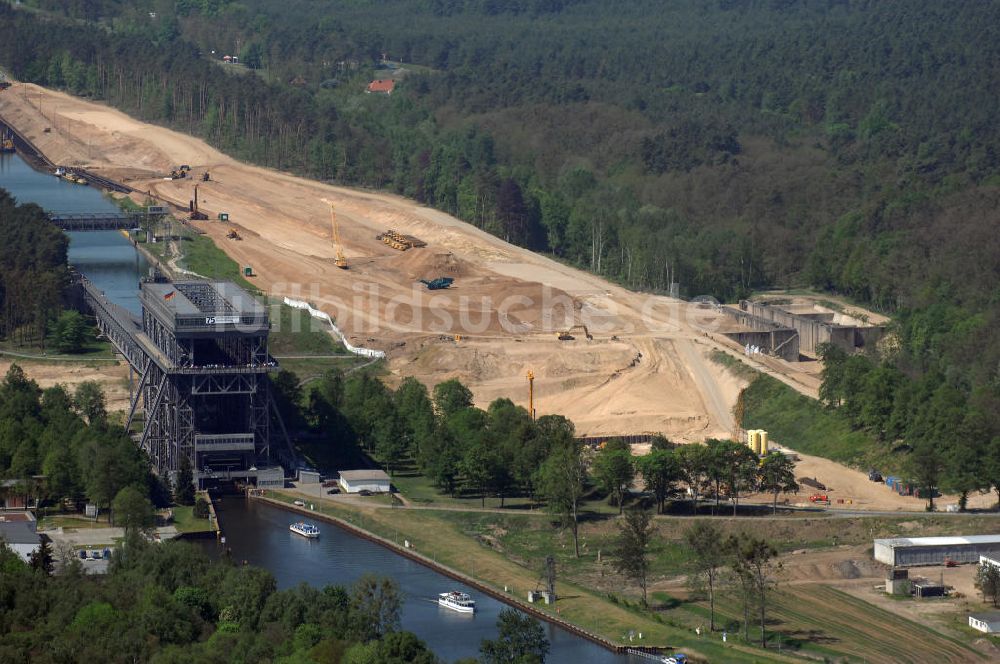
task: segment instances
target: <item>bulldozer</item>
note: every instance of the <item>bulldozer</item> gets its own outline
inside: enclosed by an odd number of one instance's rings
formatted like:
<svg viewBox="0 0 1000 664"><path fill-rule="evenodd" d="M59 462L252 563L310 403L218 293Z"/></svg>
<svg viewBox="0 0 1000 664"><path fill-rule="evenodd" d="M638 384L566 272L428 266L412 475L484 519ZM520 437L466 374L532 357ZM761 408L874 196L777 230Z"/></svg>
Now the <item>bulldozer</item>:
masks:
<svg viewBox="0 0 1000 664"><path fill-rule="evenodd" d="M586 338L588 341L593 340L593 336L589 331L586 325L580 324L573 326L566 330L557 333L557 338L561 341L565 341L574 340L575 338L572 334L573 331L577 329L582 329Z"/></svg>
<svg viewBox="0 0 1000 664"><path fill-rule="evenodd" d="M242 240L242 238L239 234L234 228L228 231L226 236L228 239L235 240Z"/></svg>
<svg viewBox="0 0 1000 664"><path fill-rule="evenodd" d="M210 172L206 171L202 174L201 179L201 181L206 182L210 181Z"/></svg>

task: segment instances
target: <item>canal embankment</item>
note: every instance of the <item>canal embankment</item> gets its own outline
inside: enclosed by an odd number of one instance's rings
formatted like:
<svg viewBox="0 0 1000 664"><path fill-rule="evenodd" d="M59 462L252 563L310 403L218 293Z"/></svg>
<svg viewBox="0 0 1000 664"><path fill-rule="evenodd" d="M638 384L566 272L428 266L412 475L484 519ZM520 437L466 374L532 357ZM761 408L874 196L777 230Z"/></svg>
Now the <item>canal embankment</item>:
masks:
<svg viewBox="0 0 1000 664"><path fill-rule="evenodd" d="M527 613L561 628L613 652L624 653L628 648L661 651L675 647L668 637L669 628L617 605L582 588L562 582L557 582L557 595L564 598L549 606L526 602L527 592L538 587L540 573L516 564L455 532L445 522L436 520L434 512L425 510L353 508L345 504L322 500L298 506L293 502L303 497L281 491L254 492L250 498L333 524L361 538L368 540ZM589 625L604 627L601 633ZM386 518L393 513L400 518ZM614 633L622 635L615 641ZM458 564L462 558L466 565Z"/></svg>

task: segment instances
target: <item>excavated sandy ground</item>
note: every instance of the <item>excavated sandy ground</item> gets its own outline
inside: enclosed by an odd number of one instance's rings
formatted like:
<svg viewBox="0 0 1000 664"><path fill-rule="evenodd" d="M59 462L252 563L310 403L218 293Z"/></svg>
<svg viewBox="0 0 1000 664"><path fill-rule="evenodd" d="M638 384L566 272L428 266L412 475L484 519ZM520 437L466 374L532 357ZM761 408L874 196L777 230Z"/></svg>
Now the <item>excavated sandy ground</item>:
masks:
<svg viewBox="0 0 1000 664"><path fill-rule="evenodd" d="M535 407L539 415L555 412L573 419L581 436L657 432L682 442L729 436L733 428L731 409L743 384L707 357L718 348L814 398L818 386L817 363L789 363L762 357L744 358L740 347L718 333L732 322L712 307L635 293L591 275L514 246L443 213L393 195L336 187L235 161L194 137L140 122L105 106L34 86L18 84L0 95L0 113L57 164L85 167L152 193L158 199L186 209L200 174L208 169L212 180L199 186L200 207L214 219L219 212L228 212L232 223L198 222L194 223L239 264L253 266L257 287L271 295L303 298L331 314L354 344L387 350L394 381L410 375L430 385L455 376L471 387L479 406L503 396L527 406L527 371L535 373ZM861 509L921 509L915 498L902 499L853 470L825 460L803 457L798 474L815 475ZM374 238L388 228L423 239L428 247L399 253ZM335 268L329 209L323 198L334 203L350 271ZM429 292L416 280L453 276L452 289ZM581 322L588 324L592 341L577 327L572 341L557 341L555 332ZM163 177L182 163L191 165L193 179L167 180ZM227 232L235 227L244 240L226 240Z"/></svg>
<svg viewBox="0 0 1000 664"><path fill-rule="evenodd" d="M103 363L97 366L89 366L83 363L72 362L62 363L44 363L5 357L0 359L0 375L5 375L12 363L18 364L29 378L33 380L43 389L59 384L64 385L71 394L80 383L87 381L94 381L100 384L105 394L108 411L127 410L129 405L128 376L127 366L121 363Z"/></svg>
<svg viewBox="0 0 1000 664"><path fill-rule="evenodd" d="M57 163L84 167L125 181L181 208L193 197L193 179L167 180L163 177L179 164L190 164L194 181L207 169L213 178L199 187L200 206L212 217L227 211L232 223L204 222L195 223L241 265L252 265L258 286L269 294L307 299L332 315L353 343L387 350L395 376L412 375L429 384L457 376L471 387L480 406L503 395L527 406L527 370L534 371L537 413L559 413L573 419L582 435L661 432L683 441L726 435L732 430L731 410L740 386L706 356L717 343L703 334L722 322L719 313L674 300L637 294L509 244L452 217L395 196L336 187L237 162L195 138L135 120L108 107L29 85L17 85L0 95L0 113ZM389 228L423 239L429 246L399 253L374 238ZM350 271L336 268L327 198L334 203ZM452 289L430 292L416 280L448 275L456 279ZM587 341L582 329L574 330L575 341L558 342L555 332L585 322L595 338ZM242 242L224 239L233 227L243 236Z"/></svg>

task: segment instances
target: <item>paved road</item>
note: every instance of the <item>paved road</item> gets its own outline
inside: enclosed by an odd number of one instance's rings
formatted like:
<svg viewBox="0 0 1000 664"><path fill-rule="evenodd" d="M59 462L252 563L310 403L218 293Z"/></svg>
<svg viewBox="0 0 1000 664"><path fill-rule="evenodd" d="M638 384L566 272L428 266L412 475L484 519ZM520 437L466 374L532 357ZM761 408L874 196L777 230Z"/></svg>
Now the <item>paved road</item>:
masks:
<svg viewBox="0 0 1000 664"><path fill-rule="evenodd" d="M720 390L718 384L705 365L705 360L699 351L695 349L690 341L685 339L679 339L674 342L675 347L684 360L701 394L706 409L722 431L731 432L734 428L734 419L731 411L727 405L727 400Z"/></svg>
<svg viewBox="0 0 1000 664"><path fill-rule="evenodd" d="M400 494L396 494L404 504L396 506L354 495L337 494L329 495L320 484L310 484L285 490L290 493L302 495L303 499L314 501L323 500L376 508L487 513L511 515L522 514L546 514L543 509L484 508L471 506L433 505L415 505ZM762 514L755 516L731 516L731 504L723 503L721 513L714 518L720 519L731 518L739 519L790 520L798 517L788 515L789 511L812 514L817 516L846 517L900 517L915 518L931 516L970 517L1000 517L999 512L964 512L885 511L848 510L844 509L817 507L801 507L781 506L779 514ZM657 515L656 519L672 519L683 520L696 518L695 515ZM770 507L770 503L748 503L744 505L763 506ZM711 504L702 500L702 506ZM730 512L724 511L728 507ZM702 517L707 515L696 515Z"/></svg>

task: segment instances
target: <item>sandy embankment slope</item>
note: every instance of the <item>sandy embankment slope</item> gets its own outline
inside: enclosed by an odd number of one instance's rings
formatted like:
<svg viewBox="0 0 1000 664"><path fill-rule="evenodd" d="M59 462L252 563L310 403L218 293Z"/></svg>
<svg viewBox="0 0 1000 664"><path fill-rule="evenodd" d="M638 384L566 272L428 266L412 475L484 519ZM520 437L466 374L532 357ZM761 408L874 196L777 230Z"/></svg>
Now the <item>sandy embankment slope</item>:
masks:
<svg viewBox="0 0 1000 664"><path fill-rule="evenodd" d="M194 177L209 169L213 180L200 187L202 205L209 213L228 212L234 224L204 222L196 224L236 261L254 266L258 287L272 294L303 297L329 312L356 343L387 349L395 378L411 375L429 384L457 376L472 388L479 406L503 396L527 406L527 370L534 370L537 413L558 413L573 419L580 435L661 432L681 442L729 436L733 425L731 410L743 383L706 358L712 349L735 350L717 332L731 324L713 310L666 298L641 295L509 244L448 215L396 196L335 187L238 162L193 137L135 120L108 107L30 85L17 85L0 95L0 114L25 134L56 163L85 166L154 193L157 197L185 207L193 189L191 180L167 181L161 177L179 164L191 164ZM900 497L856 471L824 459L803 456L797 475L816 477L833 488L830 497L851 499L853 509L921 509L922 500ZM815 367L803 369L772 358L762 361L739 358L810 396L816 397ZM351 270L335 268L328 209L322 197L335 202ZM389 227L424 239L429 247L401 253L384 246L373 237ZM578 329L574 341L558 342L553 331L564 327L566 310L587 318L595 340L587 341ZM449 275L457 279L452 290L429 293L415 279ZM242 242L226 241L225 233L235 226L244 237ZM462 325L461 315L477 324L482 307L489 313L482 325ZM547 318L544 299L553 304Z"/></svg>
<svg viewBox="0 0 1000 664"><path fill-rule="evenodd" d="M166 201L185 207L192 195L193 180L164 180L162 176L181 163L190 164L195 179L207 169L213 179L198 188L203 209L212 216L227 211L233 223L203 222L195 224L240 264L253 265L259 287L273 295L302 297L330 312L355 343L388 349L391 369L397 376L413 375L429 384L454 376L470 385L480 406L502 395L527 405L526 371L534 370L537 413L559 413L573 419L582 435L659 432L684 441L727 435L732 429L731 409L740 385L706 357L718 342L705 336L718 314L679 301L638 294L507 243L450 216L396 196L335 187L234 161L198 139L133 119L106 106L20 83L0 95L0 113L58 164L83 166L119 179ZM389 228L426 240L428 247L401 253L379 243L374 236ZM336 269L328 209L323 197L335 203L350 271ZM589 342L578 329L574 341L558 342L554 332L566 326L566 317L588 319L595 338ZM444 275L456 278L452 290L429 292L416 280ZM225 233L235 226L244 241L225 240Z"/></svg>

